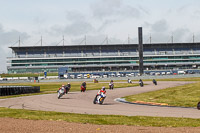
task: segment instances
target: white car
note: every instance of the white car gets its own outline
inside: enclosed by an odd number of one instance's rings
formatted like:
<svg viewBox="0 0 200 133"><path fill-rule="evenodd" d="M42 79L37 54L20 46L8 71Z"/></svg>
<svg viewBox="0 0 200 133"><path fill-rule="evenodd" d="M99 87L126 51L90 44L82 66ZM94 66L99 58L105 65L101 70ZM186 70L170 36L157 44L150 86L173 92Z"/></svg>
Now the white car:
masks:
<svg viewBox="0 0 200 133"><path fill-rule="evenodd" d="M78 79L82 78L82 74L80 74L78 75L77 76Z"/></svg>

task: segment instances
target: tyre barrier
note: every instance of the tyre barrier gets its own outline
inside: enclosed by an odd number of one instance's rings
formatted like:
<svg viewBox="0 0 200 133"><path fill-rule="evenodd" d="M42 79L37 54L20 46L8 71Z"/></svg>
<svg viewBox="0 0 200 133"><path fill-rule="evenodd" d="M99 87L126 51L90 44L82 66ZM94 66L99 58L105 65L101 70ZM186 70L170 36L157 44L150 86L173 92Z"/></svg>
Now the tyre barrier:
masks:
<svg viewBox="0 0 200 133"><path fill-rule="evenodd" d="M0 96L15 95L19 94L34 93L40 92L40 86L0 86Z"/></svg>

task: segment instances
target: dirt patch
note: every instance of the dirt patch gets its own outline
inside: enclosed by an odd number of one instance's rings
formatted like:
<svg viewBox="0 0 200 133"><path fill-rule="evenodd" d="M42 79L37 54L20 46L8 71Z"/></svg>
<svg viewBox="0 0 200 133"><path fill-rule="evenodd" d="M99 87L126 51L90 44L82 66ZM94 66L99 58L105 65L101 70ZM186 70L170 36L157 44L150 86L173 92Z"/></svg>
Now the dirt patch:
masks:
<svg viewBox="0 0 200 133"><path fill-rule="evenodd" d="M57 121L37 120L28 120L22 119L4 118L0 118L0 126L1 132L6 133L25 133L29 132L33 133L44 132L49 132L47 133L54 132L58 132L77 133L126 133L170 133L188 133L192 132L193 133L199 133L200 131L200 127L184 127L176 128L156 127L146 127L136 126L116 125L100 125L86 124L72 123L61 121Z"/></svg>

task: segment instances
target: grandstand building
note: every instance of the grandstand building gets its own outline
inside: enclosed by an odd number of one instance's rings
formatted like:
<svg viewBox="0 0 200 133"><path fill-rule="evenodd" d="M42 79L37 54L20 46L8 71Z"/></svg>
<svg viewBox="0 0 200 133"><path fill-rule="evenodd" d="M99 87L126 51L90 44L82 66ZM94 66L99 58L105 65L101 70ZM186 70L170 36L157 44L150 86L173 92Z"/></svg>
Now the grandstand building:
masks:
<svg viewBox="0 0 200 133"><path fill-rule="evenodd" d="M139 59L138 44L110 44L108 45L86 45L52 46L30 46L10 47L13 51L12 57L7 57L7 65L8 73L25 73L29 72L33 73L44 72L58 72L58 68L63 67L67 67L69 72L75 72L108 71L138 71L139 67ZM144 70L184 69L194 69L200 67L200 43L154 43L150 44L144 44L143 47Z"/></svg>

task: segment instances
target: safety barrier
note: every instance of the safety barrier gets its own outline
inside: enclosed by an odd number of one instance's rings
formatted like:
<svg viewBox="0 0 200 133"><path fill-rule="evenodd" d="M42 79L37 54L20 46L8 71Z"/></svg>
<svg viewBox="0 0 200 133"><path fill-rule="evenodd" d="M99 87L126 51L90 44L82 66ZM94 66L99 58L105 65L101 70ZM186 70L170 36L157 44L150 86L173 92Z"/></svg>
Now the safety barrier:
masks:
<svg viewBox="0 0 200 133"><path fill-rule="evenodd" d="M40 92L40 86L0 86L0 96L15 95L19 94L34 93Z"/></svg>

